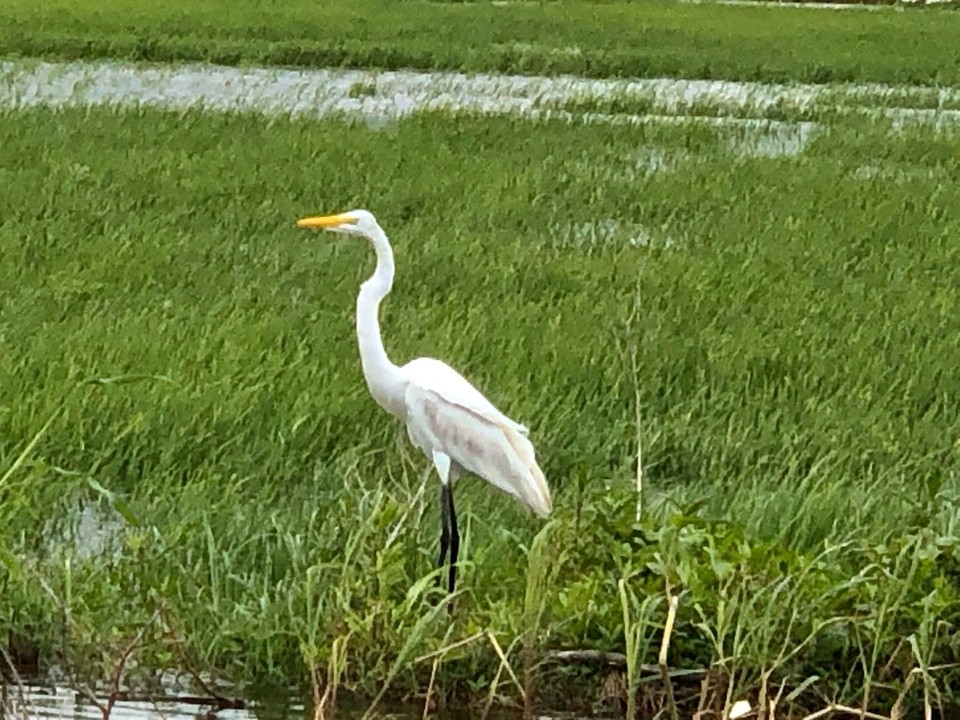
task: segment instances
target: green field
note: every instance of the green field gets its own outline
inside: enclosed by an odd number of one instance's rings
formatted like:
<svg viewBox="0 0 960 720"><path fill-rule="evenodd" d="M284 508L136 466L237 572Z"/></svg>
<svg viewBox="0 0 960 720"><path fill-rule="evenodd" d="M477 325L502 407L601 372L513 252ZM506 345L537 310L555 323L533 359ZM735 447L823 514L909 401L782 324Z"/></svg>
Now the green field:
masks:
<svg viewBox="0 0 960 720"><path fill-rule="evenodd" d="M624 649L624 610L652 645L637 661L655 662L666 587L681 594L670 665L734 675L738 693L754 693L764 672L797 686L815 675L817 692L848 702L888 708L911 669L952 661L956 641L960 408L960 198L960 141L956 134L840 123L797 157L746 157L723 130L697 126L630 128L423 115L372 132L359 125L192 113L31 110L0 117L0 343L5 361L0 377L0 628L27 629L47 653L62 644L64 606L70 607L69 658L92 676L162 602L197 665L247 684L304 682L312 660L324 671L333 647L345 647L342 682L364 696L423 692L432 664L415 658L489 628L520 672L522 653L562 648ZM363 242L296 230L296 217L360 206L375 211L397 248L398 279L382 317L387 348L397 362L425 353L451 361L532 432L557 508L547 527L474 479L457 486L465 560L452 624L429 583L438 536L437 484L400 429L369 400L360 372L352 324L354 295L373 262ZM486 639L453 652L439 668L435 693L482 702L499 664ZM116 549L83 558L51 541L84 503L125 524ZM594 675L546 665L536 671L535 698L559 702ZM644 442L645 517L634 521L637 436ZM177 662L162 638L149 636L143 665ZM956 675L938 669L927 678L955 703ZM131 375L158 376L133 382L77 383ZM811 690L791 701L796 708L819 706ZM503 672L498 693L519 697ZM669 161L652 171L645 159L653 152ZM523 579L529 566L545 574L537 585Z"/></svg>
<svg viewBox="0 0 960 720"><path fill-rule="evenodd" d="M157 669L188 669L235 682L240 696L311 691L311 679L341 687L341 701L422 712L428 691L439 708L523 705L524 691L539 708L587 711L602 694L671 716L657 660L671 594L679 603L667 657L680 718L748 697L755 707L780 692L775 718L801 717L836 703L893 718L960 707L960 261L960 101L960 11L827 11L642 0L486 3L367 0L198 0L186 3L10 0L0 4L0 523L0 664L12 648L38 650L41 670L65 668L69 688L106 683L139 632L130 686L150 689ZM398 278L381 314L386 348L398 365L422 354L445 359L530 431L556 507L545 523L473 477L456 485L463 540L456 598L433 586L439 535L439 484L428 462L366 392L356 345L353 301L374 260L363 241L295 228L298 217L362 207L374 212L395 245ZM825 83L822 90L643 85L612 91L579 84L577 92L490 84L478 106L502 116L448 110L387 118L391 91L414 104L466 92L423 77L379 85L375 74L293 81L259 77L244 86L312 112L312 102L367 99L373 115L291 119L265 102L246 114L123 107L7 109L49 91L88 101L99 82L167 104L185 84L211 102L222 87L166 77L139 83L139 62L393 69ZM495 93L513 92L536 111L569 112L574 122L505 116ZM627 668L556 661L554 650L626 653ZM48 69L35 60L137 60L123 66ZM592 115L671 115L641 124L580 123ZM731 116L789 121L776 126L723 123ZM798 120L812 121L808 145L800 141ZM635 492L641 449L643 494Z"/></svg>
<svg viewBox="0 0 960 720"><path fill-rule="evenodd" d="M522 73L573 73L591 76L668 76L773 81L841 82L853 80L895 83L960 84L960 12L947 10L823 12L800 8L741 7L676 3L668 0L518 3L507 4L377 0L192 0L183 4L135 0L120 4L94 0L6 0L0 6L0 55L67 59L118 58L154 61L210 61L214 63L436 69Z"/></svg>

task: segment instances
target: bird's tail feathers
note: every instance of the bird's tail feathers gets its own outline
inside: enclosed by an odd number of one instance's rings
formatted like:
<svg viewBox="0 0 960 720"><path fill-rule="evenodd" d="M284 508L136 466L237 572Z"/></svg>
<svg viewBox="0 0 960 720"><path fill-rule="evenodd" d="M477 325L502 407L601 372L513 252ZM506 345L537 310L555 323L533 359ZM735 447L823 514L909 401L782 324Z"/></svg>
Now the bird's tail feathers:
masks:
<svg viewBox="0 0 960 720"><path fill-rule="evenodd" d="M536 460L535 451L532 444L523 432L518 429L504 428L503 432L507 440L515 452L518 463L522 469L524 477L517 490L522 500L539 516L546 517L552 512L552 500L546 479ZM520 428L527 429L521 424Z"/></svg>

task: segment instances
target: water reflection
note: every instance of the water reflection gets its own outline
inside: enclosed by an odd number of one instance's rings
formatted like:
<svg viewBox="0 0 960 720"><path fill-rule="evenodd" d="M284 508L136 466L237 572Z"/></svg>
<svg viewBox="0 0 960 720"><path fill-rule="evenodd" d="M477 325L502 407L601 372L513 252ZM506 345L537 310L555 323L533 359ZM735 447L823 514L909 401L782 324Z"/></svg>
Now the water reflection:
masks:
<svg viewBox="0 0 960 720"><path fill-rule="evenodd" d="M217 709L212 700L206 704L168 700L156 702L138 698L134 700L117 700L110 713L111 720L208 720L215 718L222 720L283 720L309 717L303 704L281 698L270 701L248 701L244 709ZM94 703L80 694L64 687L47 687L40 685L23 685L22 692L14 685L4 685L5 698L0 716L7 720L47 718L86 720L103 720L102 712ZM98 695L99 702L105 702L105 697Z"/></svg>

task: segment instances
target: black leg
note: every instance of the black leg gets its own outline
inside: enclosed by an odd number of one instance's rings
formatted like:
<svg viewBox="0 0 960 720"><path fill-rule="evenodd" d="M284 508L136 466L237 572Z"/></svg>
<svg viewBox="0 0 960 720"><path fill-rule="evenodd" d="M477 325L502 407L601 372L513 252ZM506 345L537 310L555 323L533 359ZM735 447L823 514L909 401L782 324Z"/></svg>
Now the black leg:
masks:
<svg viewBox="0 0 960 720"><path fill-rule="evenodd" d="M441 486L441 522L440 553L437 565L438 568L443 567L445 558L450 544L450 522L448 502L448 496L449 488L446 484ZM435 584L439 586L440 578L438 573Z"/></svg>
<svg viewBox="0 0 960 720"><path fill-rule="evenodd" d="M449 593L454 593L456 574L456 565L458 558L459 545L460 537L458 529L456 511L455 511L452 486L447 485L445 488L447 492L447 501L449 504L449 517L448 519L450 527L450 548Z"/></svg>

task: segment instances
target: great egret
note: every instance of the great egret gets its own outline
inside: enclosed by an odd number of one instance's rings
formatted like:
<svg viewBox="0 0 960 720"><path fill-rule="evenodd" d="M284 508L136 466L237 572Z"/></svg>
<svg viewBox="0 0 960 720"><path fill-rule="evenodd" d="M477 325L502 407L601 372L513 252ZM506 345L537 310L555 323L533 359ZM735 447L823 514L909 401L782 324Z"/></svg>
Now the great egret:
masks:
<svg viewBox="0 0 960 720"><path fill-rule="evenodd" d="M427 357L417 358L400 367L388 358L381 337L378 314L381 301L391 291L395 268L392 248L384 231L369 211L357 209L345 213L303 218L296 223L301 228L316 228L366 238L375 250L377 262L375 272L361 287L356 304L356 327L363 373L371 395L380 406L405 424L411 441L432 461L441 481L441 527L439 567L443 566L448 549L450 553L448 592L453 593L460 540L452 490L453 481L467 472L477 475L532 509L539 517L546 517L552 511L552 501L544 475L537 463L527 428L506 416L454 369L439 360Z"/></svg>

